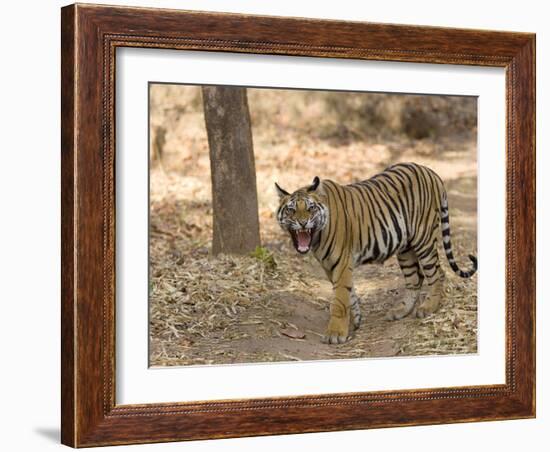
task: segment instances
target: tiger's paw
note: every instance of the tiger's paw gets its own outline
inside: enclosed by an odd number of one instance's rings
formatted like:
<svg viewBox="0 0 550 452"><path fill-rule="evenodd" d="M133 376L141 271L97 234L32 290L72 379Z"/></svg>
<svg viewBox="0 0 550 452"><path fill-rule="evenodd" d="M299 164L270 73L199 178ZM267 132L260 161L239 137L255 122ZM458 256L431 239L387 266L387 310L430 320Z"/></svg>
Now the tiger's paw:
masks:
<svg viewBox="0 0 550 452"><path fill-rule="evenodd" d="M432 314L436 312L439 307L439 298L434 296L427 296L424 300L416 309L416 317L421 318L425 318Z"/></svg>
<svg viewBox="0 0 550 452"><path fill-rule="evenodd" d="M349 332L348 322L343 322L339 320L331 320L328 326L326 335L322 337L322 342L328 344L342 344L346 342L350 339Z"/></svg>
<svg viewBox="0 0 550 452"><path fill-rule="evenodd" d="M386 320L397 320L401 319L405 317L411 313L414 307L418 297L418 292L410 289L406 291L404 299L400 301L389 310L386 315Z"/></svg>
<svg viewBox="0 0 550 452"><path fill-rule="evenodd" d="M398 303L398 304L388 311L385 317L388 321L398 320L402 319L410 313L409 307L403 302Z"/></svg>
<svg viewBox="0 0 550 452"><path fill-rule="evenodd" d="M322 337L322 343L334 345L337 344L343 344L349 340L351 338L347 335L329 334L328 333Z"/></svg>
<svg viewBox="0 0 550 452"><path fill-rule="evenodd" d="M443 281L439 281L433 285L429 293L418 305L415 313L417 318L425 318L434 313L438 310L441 301L443 296Z"/></svg>

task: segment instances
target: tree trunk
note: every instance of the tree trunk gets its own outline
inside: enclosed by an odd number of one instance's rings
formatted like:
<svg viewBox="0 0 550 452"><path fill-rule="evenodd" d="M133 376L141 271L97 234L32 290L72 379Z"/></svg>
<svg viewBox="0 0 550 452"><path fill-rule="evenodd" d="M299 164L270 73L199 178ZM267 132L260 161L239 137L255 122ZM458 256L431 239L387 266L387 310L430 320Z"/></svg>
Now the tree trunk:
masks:
<svg viewBox="0 0 550 452"><path fill-rule="evenodd" d="M209 144L211 168L213 208L213 237L212 254L224 253L244 254L254 250L260 243L256 178L252 137L246 89L233 87L205 87L202 90L205 120Z"/></svg>

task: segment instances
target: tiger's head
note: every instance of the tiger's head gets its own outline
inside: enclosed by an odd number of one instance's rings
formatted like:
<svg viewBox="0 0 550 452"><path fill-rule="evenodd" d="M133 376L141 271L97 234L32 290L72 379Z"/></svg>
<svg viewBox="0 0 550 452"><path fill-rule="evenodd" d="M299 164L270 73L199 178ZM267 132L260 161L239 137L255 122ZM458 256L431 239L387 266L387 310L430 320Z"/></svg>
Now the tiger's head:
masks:
<svg viewBox="0 0 550 452"><path fill-rule="evenodd" d="M306 254L318 239L320 231L324 229L328 223L329 209L320 179L316 176L311 185L297 190L291 194L284 190L275 182L276 189L279 196L280 202L277 212L277 220L282 229L290 234L295 248L300 254Z"/></svg>

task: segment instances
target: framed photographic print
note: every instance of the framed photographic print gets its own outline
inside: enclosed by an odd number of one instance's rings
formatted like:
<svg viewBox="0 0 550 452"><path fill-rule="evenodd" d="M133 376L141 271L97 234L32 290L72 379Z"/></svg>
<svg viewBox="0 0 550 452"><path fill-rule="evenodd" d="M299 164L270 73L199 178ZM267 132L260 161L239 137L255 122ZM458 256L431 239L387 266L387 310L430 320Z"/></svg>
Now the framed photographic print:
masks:
<svg viewBox="0 0 550 452"><path fill-rule="evenodd" d="M87 5L62 8L62 443L77 447L535 417L535 38L533 34Z"/></svg>

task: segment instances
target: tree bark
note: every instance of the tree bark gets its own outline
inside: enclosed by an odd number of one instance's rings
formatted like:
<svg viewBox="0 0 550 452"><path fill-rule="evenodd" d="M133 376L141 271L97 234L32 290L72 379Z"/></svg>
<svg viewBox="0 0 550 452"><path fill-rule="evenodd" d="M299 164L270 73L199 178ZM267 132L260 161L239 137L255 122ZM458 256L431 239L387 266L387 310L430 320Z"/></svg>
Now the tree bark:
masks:
<svg viewBox="0 0 550 452"><path fill-rule="evenodd" d="M253 251L260 243L258 209L255 167L252 136L246 89L233 87L212 87L202 87L204 113L209 145L211 169L213 210L213 232L212 253L244 254Z"/></svg>

